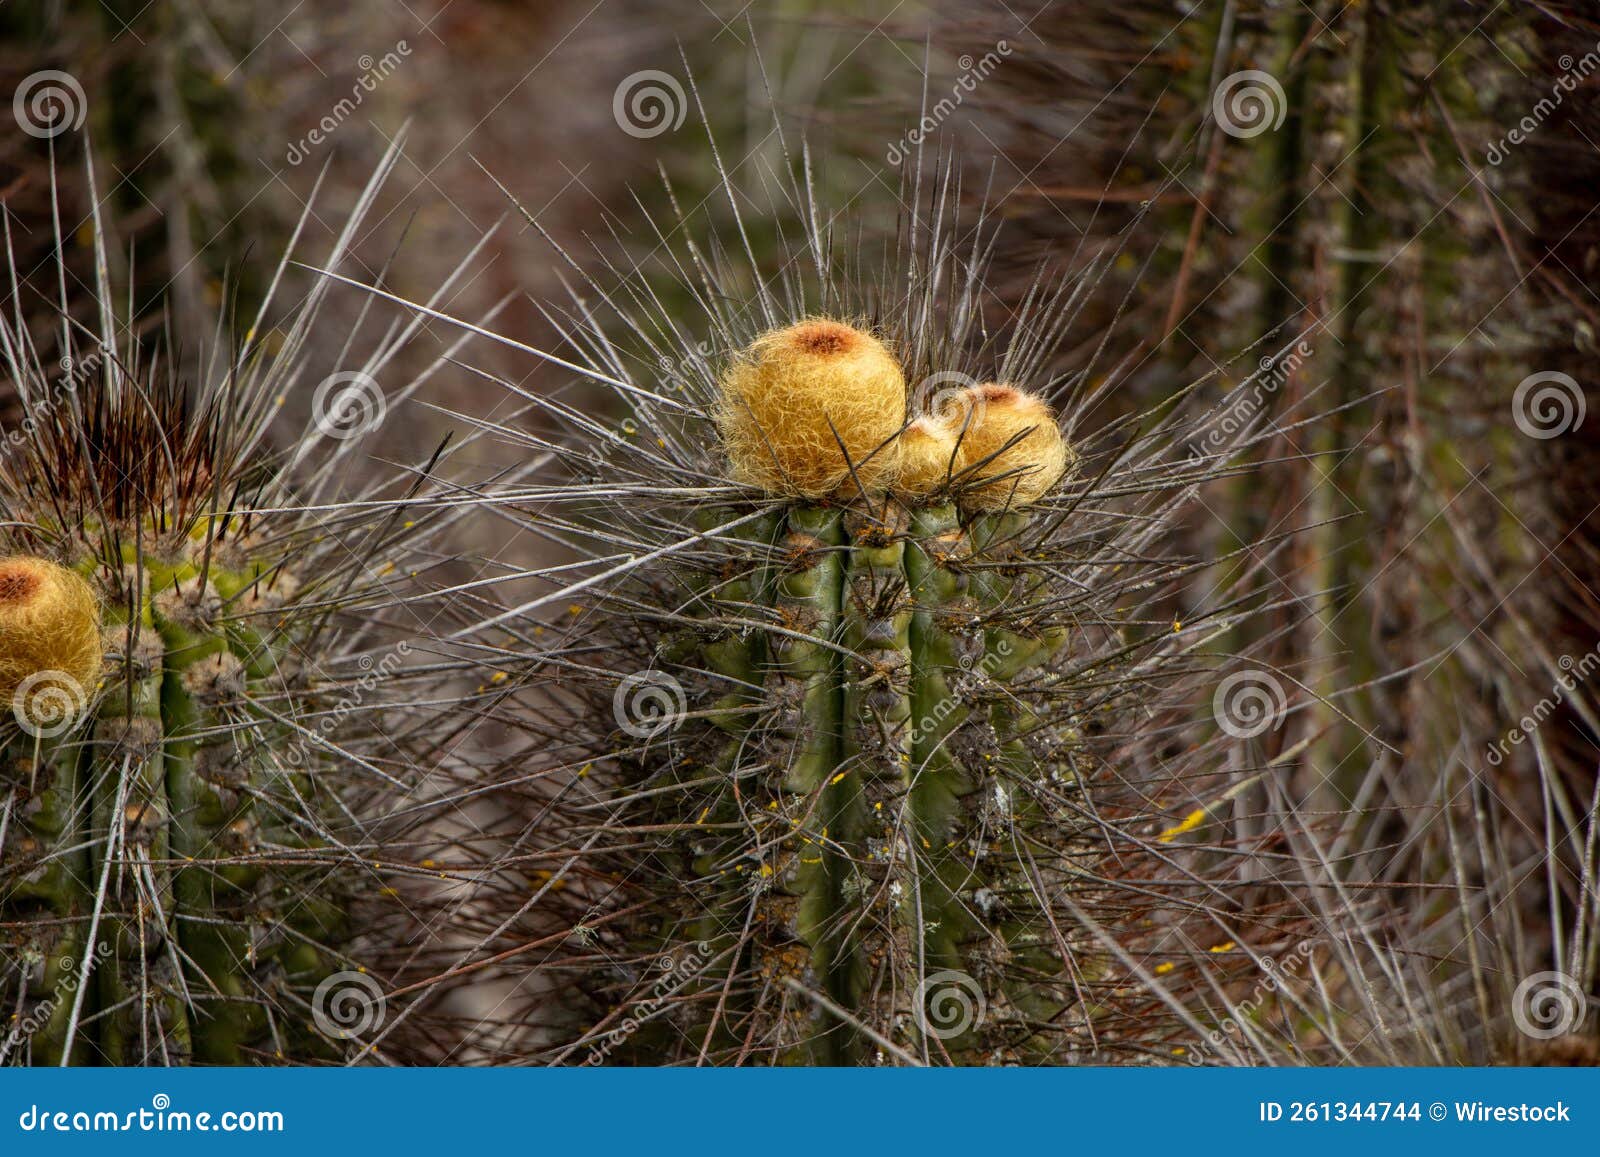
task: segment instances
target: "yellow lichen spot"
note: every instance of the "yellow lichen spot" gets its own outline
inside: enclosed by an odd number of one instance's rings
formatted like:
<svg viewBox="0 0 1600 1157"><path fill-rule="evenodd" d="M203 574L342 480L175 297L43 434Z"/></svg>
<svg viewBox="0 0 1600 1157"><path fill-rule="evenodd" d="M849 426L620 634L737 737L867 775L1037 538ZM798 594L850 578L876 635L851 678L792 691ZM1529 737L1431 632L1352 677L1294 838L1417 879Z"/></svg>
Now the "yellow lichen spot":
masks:
<svg viewBox="0 0 1600 1157"><path fill-rule="evenodd" d="M1192 812L1179 824L1162 832L1158 837L1158 841L1165 843L1198 827L1204 822L1206 814L1205 809L1197 809Z"/></svg>
<svg viewBox="0 0 1600 1157"><path fill-rule="evenodd" d="M712 809L710 805L707 805L700 814L696 821L695 821L697 825L704 823L709 815Z"/></svg>
<svg viewBox="0 0 1600 1157"><path fill-rule="evenodd" d="M1181 1046L1177 1046L1172 1049L1172 1056L1185 1056L1187 1051L1185 1047Z"/></svg>
<svg viewBox="0 0 1600 1157"><path fill-rule="evenodd" d="M1183 626L1181 619L1175 617L1172 624L1173 633L1180 633Z"/></svg>
<svg viewBox="0 0 1600 1157"><path fill-rule="evenodd" d="M1211 947L1208 951L1214 954L1225 953L1236 949L1236 943L1230 940L1224 943Z"/></svg>
<svg viewBox="0 0 1600 1157"><path fill-rule="evenodd" d="M1174 962L1163 962L1155 967L1154 971L1156 975L1164 975L1174 970L1175 966Z"/></svg>
<svg viewBox="0 0 1600 1157"><path fill-rule="evenodd" d="M778 806L777 800L772 800L766 805L768 810L776 810Z"/></svg>
<svg viewBox="0 0 1600 1157"><path fill-rule="evenodd" d="M581 614L584 608L581 604L569 604L568 613L574 615Z"/></svg>
<svg viewBox="0 0 1600 1157"><path fill-rule="evenodd" d="M838 773L829 780L830 786L835 785L842 781L848 774L848 770Z"/></svg>
<svg viewBox="0 0 1600 1157"><path fill-rule="evenodd" d="M428 869L432 869L438 867L437 862L430 858L431 859L425 859L421 861L421 867Z"/></svg>
<svg viewBox="0 0 1600 1157"><path fill-rule="evenodd" d="M764 878L772 876L774 871L770 864L763 863L760 868L759 874Z"/></svg>

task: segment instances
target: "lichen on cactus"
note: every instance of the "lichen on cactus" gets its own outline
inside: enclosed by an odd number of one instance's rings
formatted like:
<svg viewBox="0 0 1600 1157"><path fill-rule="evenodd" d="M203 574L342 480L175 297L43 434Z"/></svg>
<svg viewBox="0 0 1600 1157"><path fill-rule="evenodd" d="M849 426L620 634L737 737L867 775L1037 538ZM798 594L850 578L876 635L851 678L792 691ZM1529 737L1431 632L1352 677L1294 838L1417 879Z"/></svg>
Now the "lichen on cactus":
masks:
<svg viewBox="0 0 1600 1157"><path fill-rule="evenodd" d="M327 291L319 289L270 329L265 310L242 344L197 361L147 346L116 312L102 259L98 327L80 325L60 302L61 327L36 333L0 320L4 378L27 417L0 453L0 690L7 696L0 740L0 983L9 1017L0 1034L0 1057L13 1064L232 1064L337 1058L347 1051L324 982L363 967L354 916L383 885L374 800L401 783L378 758L369 721L388 693L360 682L378 637L352 628L351 612L384 604L383 576L401 560L394 508L339 479L358 444L308 424L294 461L273 452L273 423L284 398L313 385L308 338Z"/></svg>

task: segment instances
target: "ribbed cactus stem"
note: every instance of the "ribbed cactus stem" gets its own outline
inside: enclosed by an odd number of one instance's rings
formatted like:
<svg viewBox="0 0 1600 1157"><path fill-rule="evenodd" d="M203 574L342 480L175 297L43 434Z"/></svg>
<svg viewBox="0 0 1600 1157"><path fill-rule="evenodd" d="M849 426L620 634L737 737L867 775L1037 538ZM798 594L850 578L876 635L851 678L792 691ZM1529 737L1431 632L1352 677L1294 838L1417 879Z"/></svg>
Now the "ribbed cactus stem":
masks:
<svg viewBox="0 0 1600 1157"><path fill-rule="evenodd" d="M94 877L109 880L100 935L113 951L96 972L98 1007L106 1013L91 1029L97 1048L85 1047L81 1037L74 1042L76 1060L101 1059L116 1065L186 1063L192 1055L192 1037L174 939L175 899L172 879L165 737L162 714L163 658L150 606L147 594L155 577L127 573L126 582L143 584L130 600L112 600L105 617L112 636L134 639L134 650L123 670L111 672L113 679L92 726L82 782L94 801Z"/></svg>
<svg viewBox="0 0 1600 1157"><path fill-rule="evenodd" d="M924 866L918 888L922 914L919 964L921 976L965 967L961 946L975 926L962 901L962 894L971 888L972 867L955 840L964 800L977 787L973 773L966 765L960 735L972 716L972 691L985 648L967 568L971 542L952 503L915 510L906 551L906 571L913 614L911 629L913 728L911 810L915 823L915 840ZM939 1038L928 1039L914 1016L908 1026L916 1046L925 1053Z"/></svg>
<svg viewBox="0 0 1600 1157"><path fill-rule="evenodd" d="M837 647L845 575L843 518L837 509L797 505L789 511L787 529L781 542L782 566L775 585L774 610L780 631L771 637L772 667L769 685L777 707L773 727L778 750L784 753L783 785L799 844L782 870L780 886L796 899L793 917L794 936L807 948L806 980L835 1000L851 1001L850 963L844 951L843 868L834 847L846 817L847 793L836 790L842 743L843 697L838 678L841 662ZM812 1063L843 1063L847 1032L819 1009L799 1010Z"/></svg>
<svg viewBox="0 0 1600 1157"><path fill-rule="evenodd" d="M6 755L12 780L28 786L8 798L5 820L12 833L19 858L34 861L39 865L13 884L12 897L19 907L37 901L46 909L36 920L44 933L36 947L26 994L29 1000L43 1000L66 990L81 968L85 945L81 917L89 908L89 855L84 833L84 817L74 809L78 796L78 748L64 746L54 738L38 737L27 743L18 742ZM65 1045L72 1002L57 1000L31 1040L32 1057L38 1064L59 1065ZM30 1045L12 1036L9 1024L0 1050L9 1055Z"/></svg>
<svg viewBox="0 0 1600 1157"><path fill-rule="evenodd" d="M849 655L841 669L845 727L837 793L842 813L841 834L850 852L842 865L854 932L849 995L869 1027L887 1038L910 1010L919 953L915 933L920 905L910 801L911 767L910 633L911 619L904 568L906 515L893 503L845 514L847 550L841 640Z"/></svg>
<svg viewBox="0 0 1600 1157"><path fill-rule="evenodd" d="M739 737L749 730L754 716L754 706L762 700L763 674L768 649L765 632L754 625L769 593L771 545L782 520L776 513L740 525L733 533L733 549L728 551L723 569L704 578L697 576L695 598L689 614L713 624L725 617L737 624L721 630L700 648L707 667L727 682L727 688L712 705L717 714L711 716L714 725ZM728 521L726 511L710 508L696 519L702 530L710 530Z"/></svg>

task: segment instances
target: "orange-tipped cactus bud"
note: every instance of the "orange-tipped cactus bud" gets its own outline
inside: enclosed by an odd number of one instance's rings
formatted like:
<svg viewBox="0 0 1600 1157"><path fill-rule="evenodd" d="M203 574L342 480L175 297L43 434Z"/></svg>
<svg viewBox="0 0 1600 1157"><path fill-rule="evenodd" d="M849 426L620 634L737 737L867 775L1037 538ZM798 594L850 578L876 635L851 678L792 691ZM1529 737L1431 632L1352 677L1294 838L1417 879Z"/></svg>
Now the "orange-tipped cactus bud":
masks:
<svg viewBox="0 0 1600 1157"><path fill-rule="evenodd" d="M896 475L901 448L897 435L904 421L906 388L901 367L881 342L864 330L838 321L814 318L765 334L731 364L723 376L716 418L736 479L775 494L808 499L884 490Z"/></svg>
<svg viewBox="0 0 1600 1157"><path fill-rule="evenodd" d="M94 691L102 663L99 605L88 583L76 573L54 563L30 556L0 558L0 696L0 710L9 709L25 728L49 733L74 719L86 707Z"/></svg>
<svg viewBox="0 0 1600 1157"><path fill-rule="evenodd" d="M978 511L993 511L1030 506L1046 495L1076 464L1076 455L1059 430L1052 408L1041 398L1010 385L987 383L966 389L947 403L940 418L959 441L953 473L965 507Z"/></svg>

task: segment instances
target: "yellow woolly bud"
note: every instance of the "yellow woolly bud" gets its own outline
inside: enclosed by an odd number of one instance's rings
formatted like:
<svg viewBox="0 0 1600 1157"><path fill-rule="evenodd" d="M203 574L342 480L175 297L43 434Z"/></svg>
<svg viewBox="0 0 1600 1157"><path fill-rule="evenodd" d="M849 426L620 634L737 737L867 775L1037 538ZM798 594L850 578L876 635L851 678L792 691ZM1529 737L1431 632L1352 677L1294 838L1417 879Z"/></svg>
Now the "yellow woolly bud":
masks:
<svg viewBox="0 0 1600 1157"><path fill-rule="evenodd" d="M940 418L959 440L954 471L963 506L976 511L994 511L1031 505L1049 492L1076 463L1076 456L1062 435L1050 406L1041 398L1010 385L987 383L969 388L950 400Z"/></svg>
<svg viewBox="0 0 1600 1157"><path fill-rule="evenodd" d="M901 436L900 472L894 489L904 497L911 499L926 499L949 485L957 446L955 429L937 417L923 416L914 420Z"/></svg>
<svg viewBox="0 0 1600 1157"><path fill-rule="evenodd" d="M48 735L82 711L94 691L102 660L99 607L89 584L75 572L45 560L27 556L0 558L0 697L0 710L10 709L24 726Z"/></svg>
<svg viewBox="0 0 1600 1157"><path fill-rule="evenodd" d="M862 329L834 320L814 318L763 335L724 372L716 418L735 478L771 493L811 499L856 493L857 484L869 491L882 491L894 478L900 453L899 431L904 421L906 388L901 367L880 341Z"/></svg>

